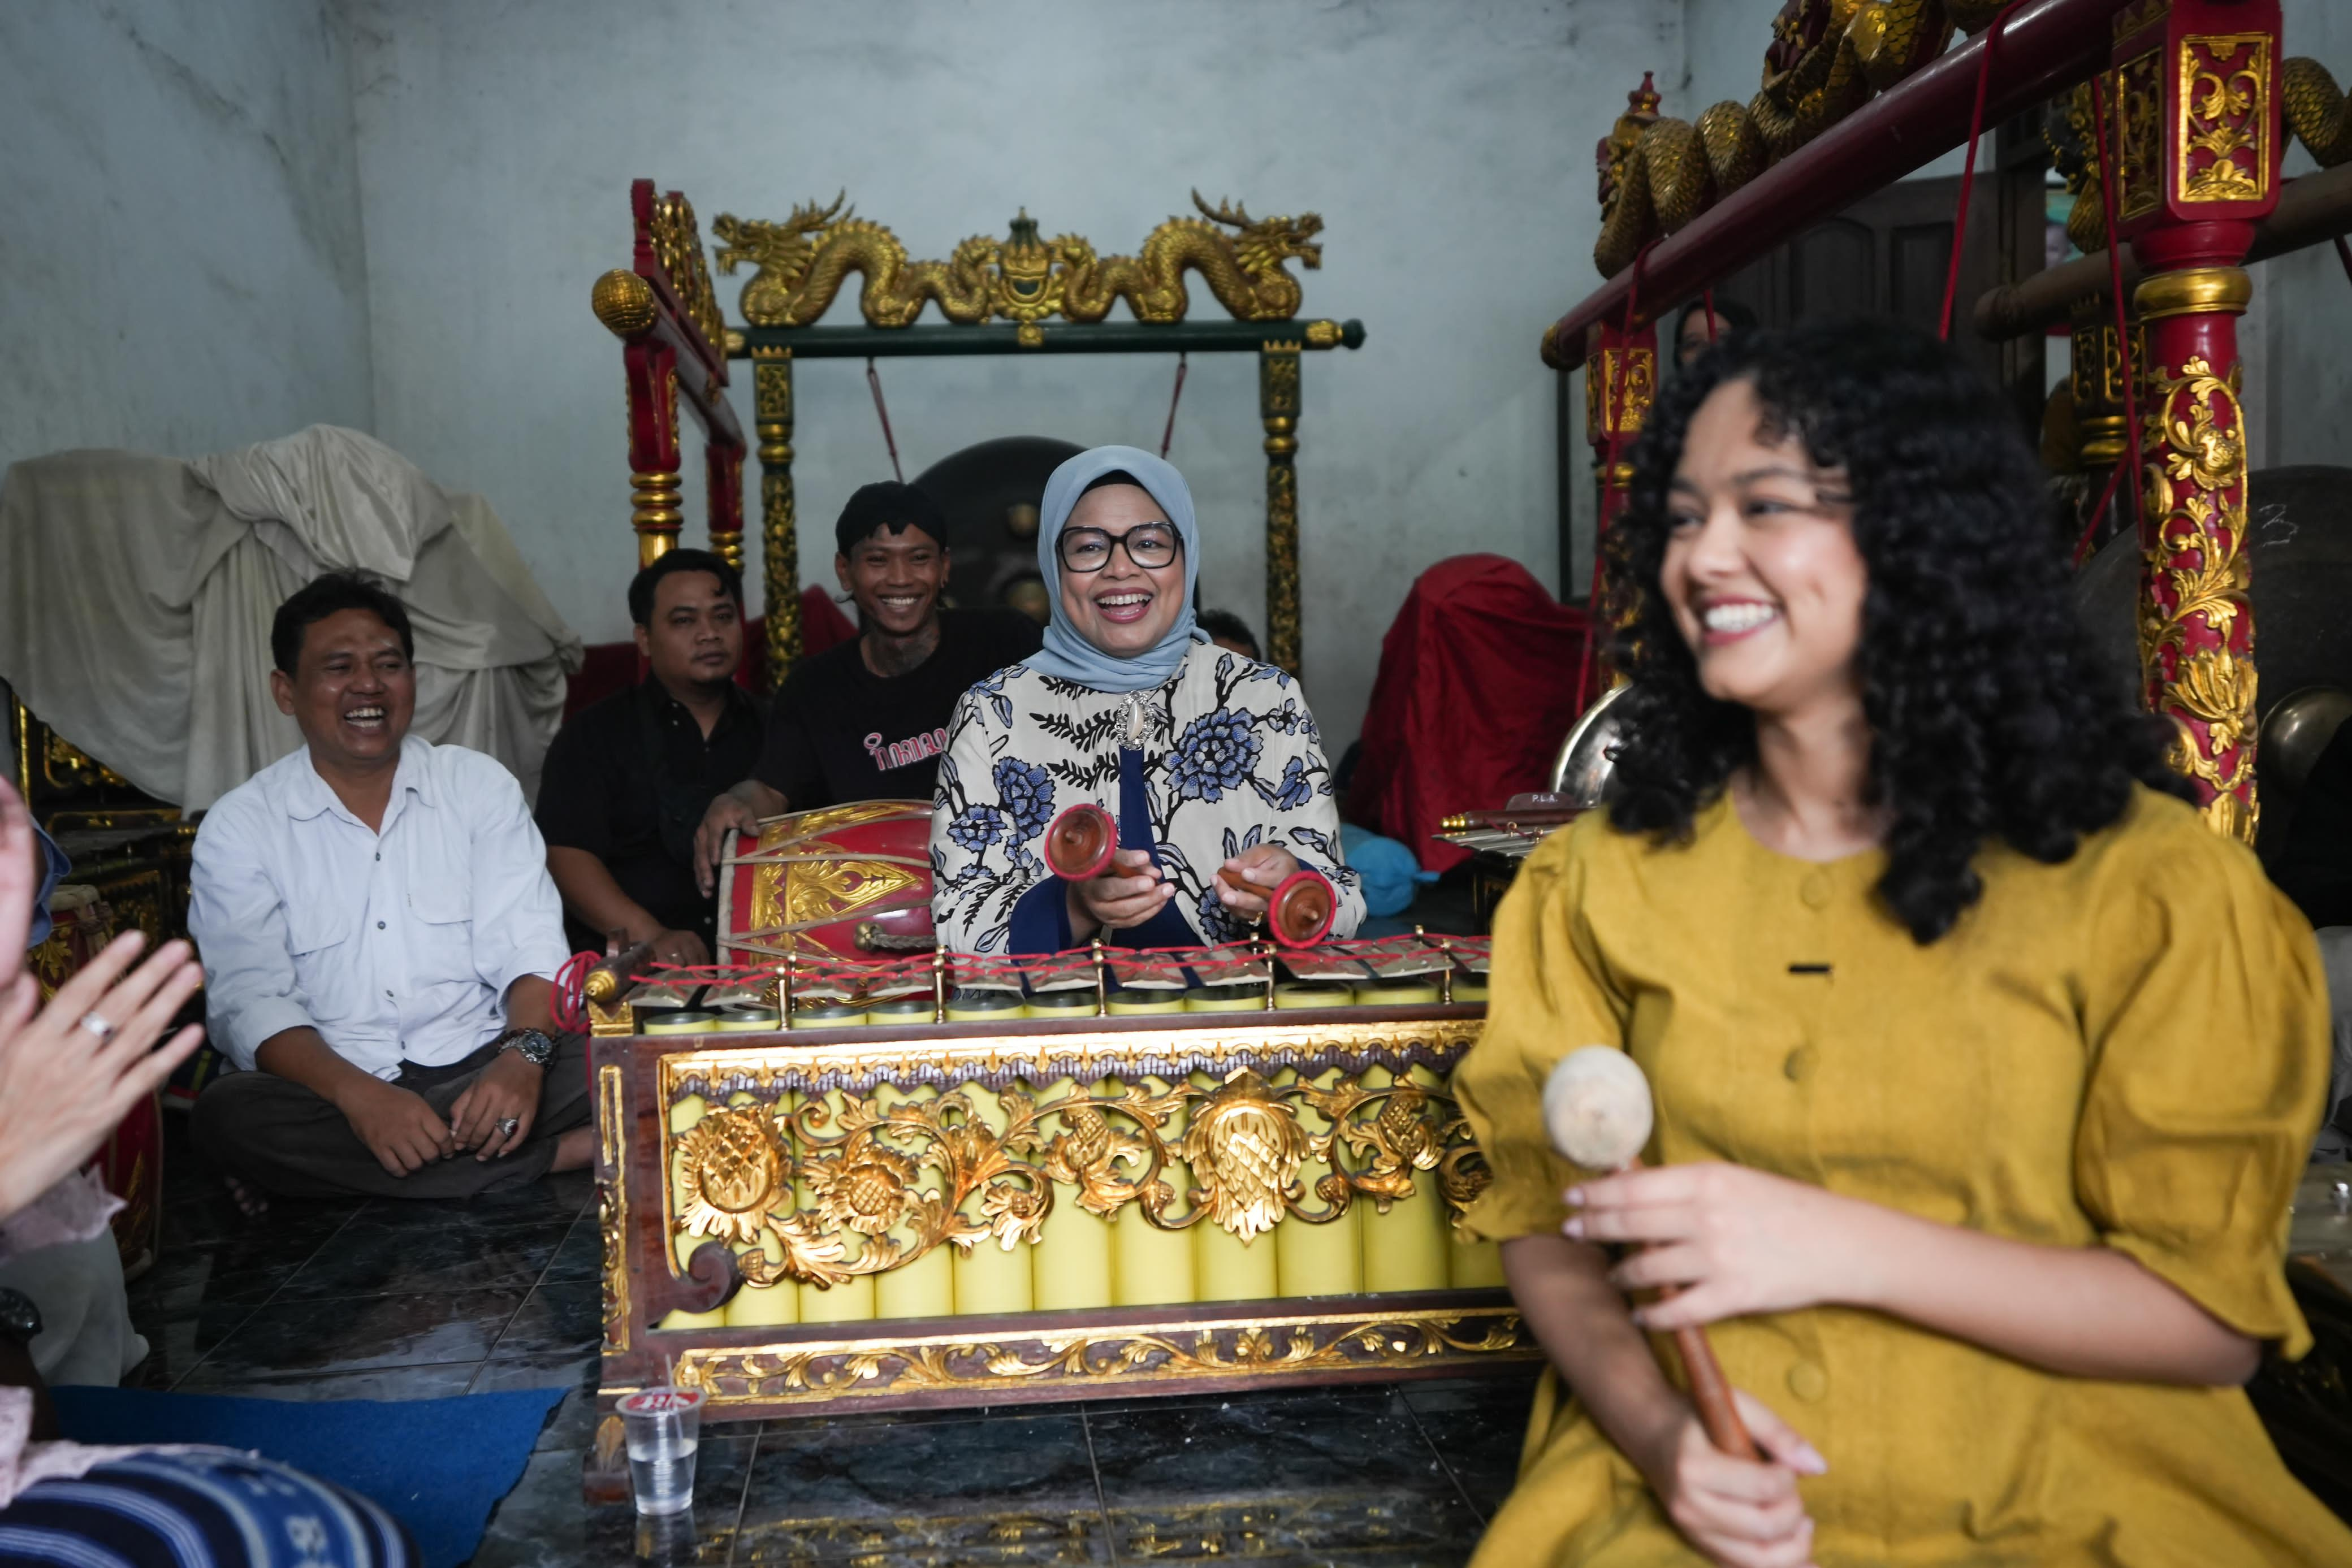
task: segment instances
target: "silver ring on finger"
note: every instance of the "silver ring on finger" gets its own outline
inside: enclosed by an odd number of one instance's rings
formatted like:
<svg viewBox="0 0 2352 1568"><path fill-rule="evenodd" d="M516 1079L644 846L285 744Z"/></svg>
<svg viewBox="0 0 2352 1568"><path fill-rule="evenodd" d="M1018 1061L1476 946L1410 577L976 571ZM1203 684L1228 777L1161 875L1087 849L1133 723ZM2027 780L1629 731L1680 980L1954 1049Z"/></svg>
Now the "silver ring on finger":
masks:
<svg viewBox="0 0 2352 1568"><path fill-rule="evenodd" d="M498 1132L502 1135L511 1137L520 1128L520 1118L509 1117L501 1120L496 1124Z"/></svg>
<svg viewBox="0 0 2352 1568"><path fill-rule="evenodd" d="M77 1022L77 1027L90 1033L101 1043L110 1040L118 1031L118 1026L94 1010L84 1014Z"/></svg>

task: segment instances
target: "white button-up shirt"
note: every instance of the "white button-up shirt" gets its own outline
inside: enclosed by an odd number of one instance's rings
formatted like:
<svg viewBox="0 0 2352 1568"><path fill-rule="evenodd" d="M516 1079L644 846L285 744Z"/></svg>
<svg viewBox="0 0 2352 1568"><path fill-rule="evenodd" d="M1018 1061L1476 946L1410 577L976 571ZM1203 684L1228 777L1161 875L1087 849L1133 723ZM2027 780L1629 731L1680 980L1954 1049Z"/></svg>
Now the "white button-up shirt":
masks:
<svg viewBox="0 0 2352 1568"><path fill-rule="evenodd" d="M404 738L381 831L371 831L317 774L306 747L271 765L221 799L205 816L194 847L189 927L205 962L210 1038L240 1069L254 1069L259 1045L284 1030L310 1025L344 1058L381 1079L397 1078L402 1061L434 1067L458 1061L505 1031L504 995L524 975L552 977L566 957L559 896L547 870L543 844L516 779L494 758L459 747L435 746L413 735Z"/></svg>

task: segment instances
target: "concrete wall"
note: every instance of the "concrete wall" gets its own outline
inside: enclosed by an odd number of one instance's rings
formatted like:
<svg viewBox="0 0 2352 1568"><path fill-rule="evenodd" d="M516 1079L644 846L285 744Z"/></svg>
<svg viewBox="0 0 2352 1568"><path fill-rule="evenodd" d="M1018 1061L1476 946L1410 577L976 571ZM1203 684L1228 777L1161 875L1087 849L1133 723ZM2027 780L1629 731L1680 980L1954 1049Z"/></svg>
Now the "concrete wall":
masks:
<svg viewBox="0 0 2352 1568"><path fill-rule="evenodd" d="M118 445L191 456L265 438L315 422L373 424L365 306L366 278L345 47L325 0L10 0L0 18L0 465L60 447Z"/></svg>
<svg viewBox="0 0 2352 1568"><path fill-rule="evenodd" d="M2352 406L2352 282L2331 246L2319 246L2255 266L2253 306L2242 324L2242 346L2247 361L2246 407L2255 467L2320 462L2352 467L2352 438L2345 423ZM2329 66L2339 84L2352 83L2352 8L2336 0L2284 0L2285 52L2315 57ZM2290 176L2311 172L2315 164L2298 143L2289 148L2284 172Z"/></svg>
<svg viewBox="0 0 2352 1568"><path fill-rule="evenodd" d="M1482 549L1514 555L1557 586L1554 382L1535 353L1542 324L1591 286L1591 144L1641 62L1680 62L1680 4L1655 0L1372 0L1314 6L1229 0L1136 0L1111 9L1076 0L933 0L891 7L722 0L362 0L350 10L369 260L378 434L448 485L479 490L494 502L558 607L592 641L622 632L621 586L633 563L618 350L586 308L591 280L628 256L627 180L644 174L688 192L702 215L782 216L794 203L841 190L921 256L942 256L967 234L1002 234L1015 210L1124 254L1199 189L1245 200L1255 214L1316 210L1326 219L1324 267L1304 276L1307 312L1365 319L1366 348L1307 360L1300 467L1307 680L1326 730L1340 744L1356 732L1382 632L1416 572L1446 555ZM1157 444L1174 366L1163 358L885 361L882 372L908 476L966 443L1013 433ZM1252 358L1195 357L1171 454L1193 485L1207 535L1202 595L1262 624L1262 441ZM797 447L806 575L830 580L830 520L853 487L888 472L860 362L801 366ZM740 279L719 281L730 318ZM857 319L845 295L827 320Z"/></svg>

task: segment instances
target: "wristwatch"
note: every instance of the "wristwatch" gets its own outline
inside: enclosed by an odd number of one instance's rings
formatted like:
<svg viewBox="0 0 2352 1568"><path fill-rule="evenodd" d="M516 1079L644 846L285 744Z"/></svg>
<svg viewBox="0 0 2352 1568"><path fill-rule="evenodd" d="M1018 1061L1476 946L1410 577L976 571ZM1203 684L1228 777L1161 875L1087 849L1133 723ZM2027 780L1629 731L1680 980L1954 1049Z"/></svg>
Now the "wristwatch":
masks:
<svg viewBox="0 0 2352 1568"><path fill-rule="evenodd" d="M0 1337L9 1338L28 1343L42 1333L44 1325L38 1308L30 1297L18 1290L0 1288Z"/></svg>
<svg viewBox="0 0 2352 1568"><path fill-rule="evenodd" d="M554 1040L543 1031L534 1029L524 1029L511 1031L501 1040L501 1051L515 1051L529 1064L543 1069L550 1065L555 1056L557 1048Z"/></svg>

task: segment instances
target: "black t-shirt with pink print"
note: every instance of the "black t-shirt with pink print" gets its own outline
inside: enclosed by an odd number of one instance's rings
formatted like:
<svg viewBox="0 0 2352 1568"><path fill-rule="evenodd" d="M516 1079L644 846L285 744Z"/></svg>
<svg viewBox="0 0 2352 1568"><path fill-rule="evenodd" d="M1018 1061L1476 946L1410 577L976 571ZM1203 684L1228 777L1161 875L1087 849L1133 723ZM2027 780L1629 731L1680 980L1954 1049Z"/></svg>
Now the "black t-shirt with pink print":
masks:
<svg viewBox="0 0 2352 1568"><path fill-rule="evenodd" d="M924 663L904 674L885 678L866 668L858 639L844 643L796 665L778 695L768 722L765 745L753 776L785 795L791 811L872 799L930 800L955 704L971 685L1037 651L1042 630L1025 616L1013 612L942 610L940 645Z"/></svg>

